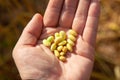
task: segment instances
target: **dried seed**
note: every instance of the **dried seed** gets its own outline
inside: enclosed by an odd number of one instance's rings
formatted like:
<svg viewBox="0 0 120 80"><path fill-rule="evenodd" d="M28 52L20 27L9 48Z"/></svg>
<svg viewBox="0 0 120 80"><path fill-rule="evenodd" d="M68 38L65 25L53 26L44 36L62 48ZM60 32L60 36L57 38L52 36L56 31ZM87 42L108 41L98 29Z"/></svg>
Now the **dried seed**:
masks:
<svg viewBox="0 0 120 80"><path fill-rule="evenodd" d="M72 35L68 35L68 38L73 41L76 41L76 38Z"/></svg>
<svg viewBox="0 0 120 80"><path fill-rule="evenodd" d="M57 57L61 56L60 55L59 51L55 50L54 51L54 55Z"/></svg>
<svg viewBox="0 0 120 80"><path fill-rule="evenodd" d="M60 31L59 33L60 35L63 39L64 41L66 39L66 35L65 31Z"/></svg>
<svg viewBox="0 0 120 80"><path fill-rule="evenodd" d="M57 49L59 51L61 51L63 48L63 46L58 46Z"/></svg>
<svg viewBox="0 0 120 80"><path fill-rule="evenodd" d="M62 41L62 37L58 37L54 39L56 40L54 42L57 44Z"/></svg>
<svg viewBox="0 0 120 80"><path fill-rule="evenodd" d="M66 57L62 56L60 56L59 59L60 60L64 62L66 61Z"/></svg>
<svg viewBox="0 0 120 80"><path fill-rule="evenodd" d="M73 51L72 46L68 43L66 46L69 51L72 52Z"/></svg>
<svg viewBox="0 0 120 80"><path fill-rule="evenodd" d="M52 43L54 40L54 36L50 36L47 38L47 42L48 41Z"/></svg>
<svg viewBox="0 0 120 80"><path fill-rule="evenodd" d="M62 46L66 44L67 42L68 41L64 40L57 45Z"/></svg>
<svg viewBox="0 0 120 80"><path fill-rule="evenodd" d="M60 55L63 56L67 53L64 52L60 52Z"/></svg>
<svg viewBox="0 0 120 80"><path fill-rule="evenodd" d="M67 42L72 46L76 45L74 43L71 39L67 39Z"/></svg>
<svg viewBox="0 0 120 80"><path fill-rule="evenodd" d="M65 54L67 51L68 50L66 46L64 46L62 50Z"/></svg>
<svg viewBox="0 0 120 80"><path fill-rule="evenodd" d="M55 35L55 38L60 37L59 33L57 32L53 35Z"/></svg>
<svg viewBox="0 0 120 80"><path fill-rule="evenodd" d="M70 31L69 29L69 34L72 34L73 36L77 36L77 32L71 29Z"/></svg>
<svg viewBox="0 0 120 80"><path fill-rule="evenodd" d="M57 45L54 43L51 45L51 51L57 50L56 49Z"/></svg>
<svg viewBox="0 0 120 80"><path fill-rule="evenodd" d="M50 46L52 44L50 42L45 39L44 38L43 43L45 46Z"/></svg>

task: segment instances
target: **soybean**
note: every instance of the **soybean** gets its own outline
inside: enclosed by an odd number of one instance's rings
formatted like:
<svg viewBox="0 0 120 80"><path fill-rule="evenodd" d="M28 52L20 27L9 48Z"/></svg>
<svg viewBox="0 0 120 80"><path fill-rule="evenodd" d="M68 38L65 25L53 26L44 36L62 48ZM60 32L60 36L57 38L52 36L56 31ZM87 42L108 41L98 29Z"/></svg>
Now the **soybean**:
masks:
<svg viewBox="0 0 120 80"><path fill-rule="evenodd" d="M67 53L64 52L60 52L60 56L63 56Z"/></svg>
<svg viewBox="0 0 120 80"><path fill-rule="evenodd" d="M67 51L68 50L66 46L64 46L62 50L65 54Z"/></svg>
<svg viewBox="0 0 120 80"><path fill-rule="evenodd" d="M62 38L65 39L66 39L66 35L65 31L60 31L59 33Z"/></svg>
<svg viewBox="0 0 120 80"><path fill-rule="evenodd" d="M72 52L73 51L72 46L68 43L66 46L69 51Z"/></svg>
<svg viewBox="0 0 120 80"><path fill-rule="evenodd" d="M54 40L54 38L55 37L51 36L47 38L47 42L48 40L51 44Z"/></svg>
<svg viewBox="0 0 120 80"><path fill-rule="evenodd" d="M50 46L52 44L50 42L45 39L44 38L43 43L45 46Z"/></svg>
<svg viewBox="0 0 120 80"><path fill-rule="evenodd" d="M69 34L72 34L73 36L77 36L77 32L75 32L75 31L71 29L70 31L69 29Z"/></svg>
<svg viewBox="0 0 120 80"><path fill-rule="evenodd" d="M60 55L60 53L56 50L54 50L54 55L57 57L61 56Z"/></svg>
<svg viewBox="0 0 120 80"><path fill-rule="evenodd" d="M63 48L63 46L58 46L57 49L59 51L61 51Z"/></svg>
<svg viewBox="0 0 120 80"><path fill-rule="evenodd" d="M62 37L59 37L55 38L55 43L57 44L62 41Z"/></svg>
<svg viewBox="0 0 120 80"><path fill-rule="evenodd" d="M64 40L57 45L62 46L66 44L67 42L68 41Z"/></svg>
<svg viewBox="0 0 120 80"><path fill-rule="evenodd" d="M59 59L60 60L64 62L66 61L66 58L64 56L60 56Z"/></svg>
<svg viewBox="0 0 120 80"><path fill-rule="evenodd" d="M67 42L72 46L76 45L75 44L71 39L67 39Z"/></svg>
<svg viewBox="0 0 120 80"><path fill-rule="evenodd" d="M70 34L69 36L68 34L68 38L73 41L77 41L76 40L75 36L74 36Z"/></svg>
<svg viewBox="0 0 120 80"><path fill-rule="evenodd" d="M58 32L55 33L55 38L59 37L60 36Z"/></svg>
<svg viewBox="0 0 120 80"><path fill-rule="evenodd" d="M51 45L51 51L57 50L56 49L57 45L54 43Z"/></svg>

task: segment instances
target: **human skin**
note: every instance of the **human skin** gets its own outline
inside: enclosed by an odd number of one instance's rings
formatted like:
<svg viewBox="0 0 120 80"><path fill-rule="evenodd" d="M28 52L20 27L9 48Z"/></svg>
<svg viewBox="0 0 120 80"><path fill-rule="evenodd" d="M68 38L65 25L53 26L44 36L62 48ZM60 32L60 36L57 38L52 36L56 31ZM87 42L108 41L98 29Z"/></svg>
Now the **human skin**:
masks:
<svg viewBox="0 0 120 80"><path fill-rule="evenodd" d="M16 44L15 48L13 50L13 57L16 64L22 80L71 80L89 80L92 70L94 62L95 44L97 31L99 19L100 11L100 7L99 0L50 0L44 16L43 18L39 13L35 14L31 20L27 25L23 31L22 35L21 36ZM67 55L67 62L62 62L57 59L49 49L43 45L42 44L42 40L50 35L52 35L56 32L63 30L67 32L70 28L71 29L75 30L78 34L77 40L76 41L76 45L74 46L74 50L71 54L70 51Z"/></svg>

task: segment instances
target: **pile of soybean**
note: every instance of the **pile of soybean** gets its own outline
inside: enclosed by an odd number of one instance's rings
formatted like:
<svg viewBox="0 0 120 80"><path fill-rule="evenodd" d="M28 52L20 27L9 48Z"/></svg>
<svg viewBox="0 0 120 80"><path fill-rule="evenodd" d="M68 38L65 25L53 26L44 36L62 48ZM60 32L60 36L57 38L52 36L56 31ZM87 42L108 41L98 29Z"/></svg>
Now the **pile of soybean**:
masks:
<svg viewBox="0 0 120 80"><path fill-rule="evenodd" d="M50 48L50 49L59 60L65 62L66 60L66 53L68 52L72 52L73 51L73 47L75 44L76 39L77 35L77 34L74 30L70 29L68 32L68 37L65 31L56 32L54 35L50 36L46 39L43 40L43 44L48 47Z"/></svg>

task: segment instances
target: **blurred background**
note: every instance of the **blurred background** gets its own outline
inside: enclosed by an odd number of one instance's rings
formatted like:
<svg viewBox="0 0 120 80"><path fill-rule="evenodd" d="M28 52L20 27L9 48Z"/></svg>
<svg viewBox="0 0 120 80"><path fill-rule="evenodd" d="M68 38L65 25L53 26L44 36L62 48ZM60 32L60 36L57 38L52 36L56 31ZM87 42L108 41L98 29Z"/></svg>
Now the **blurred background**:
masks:
<svg viewBox="0 0 120 80"><path fill-rule="evenodd" d="M23 29L34 14L38 12L42 14L43 15L49 0L0 0L0 80L20 80L20 77L13 60L12 57L12 50L18 39ZM99 27L97 38L96 52L95 59L95 63L93 71L90 80L120 80L120 0L101 0L101 13Z"/></svg>

